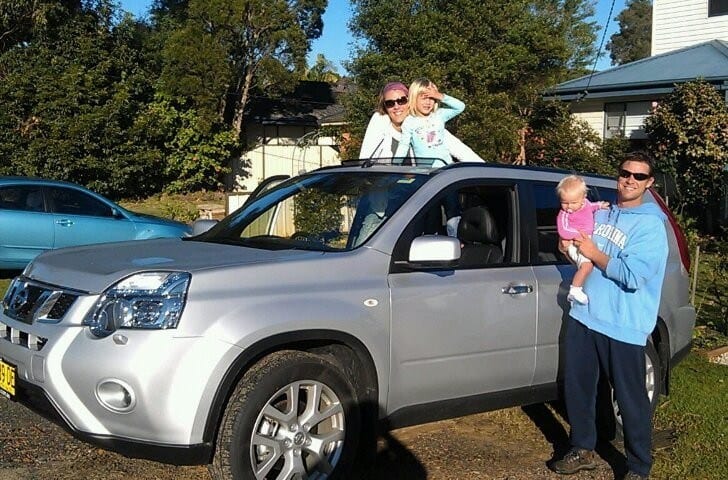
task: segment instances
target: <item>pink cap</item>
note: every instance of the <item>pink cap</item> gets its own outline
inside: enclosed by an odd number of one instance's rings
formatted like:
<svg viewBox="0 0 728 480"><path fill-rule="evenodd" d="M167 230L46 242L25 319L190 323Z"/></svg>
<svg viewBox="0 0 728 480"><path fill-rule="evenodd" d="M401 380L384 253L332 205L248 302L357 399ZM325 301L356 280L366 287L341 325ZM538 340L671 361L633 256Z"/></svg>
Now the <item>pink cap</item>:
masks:
<svg viewBox="0 0 728 480"><path fill-rule="evenodd" d="M383 95L390 91L397 90L397 91L401 91L406 95L408 95L408 89L403 83L399 82L390 82L386 84L382 90L382 95Z"/></svg>

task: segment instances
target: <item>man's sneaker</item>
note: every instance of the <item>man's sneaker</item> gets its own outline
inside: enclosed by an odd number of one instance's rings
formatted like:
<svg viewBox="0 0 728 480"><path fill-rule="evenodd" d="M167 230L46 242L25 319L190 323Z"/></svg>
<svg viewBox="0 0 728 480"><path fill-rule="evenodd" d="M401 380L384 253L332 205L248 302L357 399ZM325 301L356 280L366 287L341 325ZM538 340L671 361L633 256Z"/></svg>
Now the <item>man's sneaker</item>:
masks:
<svg viewBox="0 0 728 480"><path fill-rule="evenodd" d="M648 480L648 476L644 476L632 471L629 471L624 478L624 480Z"/></svg>
<svg viewBox="0 0 728 480"><path fill-rule="evenodd" d="M561 474L573 474L582 470L592 470L596 468L595 456L594 452L586 449L572 448L559 460L551 463L550 468L555 472Z"/></svg>

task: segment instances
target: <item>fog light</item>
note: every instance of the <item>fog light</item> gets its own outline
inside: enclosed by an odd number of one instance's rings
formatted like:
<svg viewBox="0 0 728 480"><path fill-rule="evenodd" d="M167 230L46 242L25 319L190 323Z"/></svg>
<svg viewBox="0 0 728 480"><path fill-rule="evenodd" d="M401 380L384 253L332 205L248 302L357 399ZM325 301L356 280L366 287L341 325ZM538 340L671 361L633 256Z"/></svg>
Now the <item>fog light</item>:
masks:
<svg viewBox="0 0 728 480"><path fill-rule="evenodd" d="M100 382L96 388L96 396L98 401L106 408L117 413L128 413L135 407L136 401L134 393L131 387L126 383L116 379L108 379Z"/></svg>

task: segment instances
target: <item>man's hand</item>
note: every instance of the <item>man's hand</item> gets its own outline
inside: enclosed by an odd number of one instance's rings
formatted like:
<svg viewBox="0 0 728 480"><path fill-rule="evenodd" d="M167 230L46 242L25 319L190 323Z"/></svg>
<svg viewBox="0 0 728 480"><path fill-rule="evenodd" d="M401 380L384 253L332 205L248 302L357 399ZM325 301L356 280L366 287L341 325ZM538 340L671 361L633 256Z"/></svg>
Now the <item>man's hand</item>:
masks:
<svg viewBox="0 0 728 480"><path fill-rule="evenodd" d="M605 270L610 258L599 249L590 237L582 232L580 232L578 237L573 240L579 251L583 256L591 260L593 264L603 270Z"/></svg>

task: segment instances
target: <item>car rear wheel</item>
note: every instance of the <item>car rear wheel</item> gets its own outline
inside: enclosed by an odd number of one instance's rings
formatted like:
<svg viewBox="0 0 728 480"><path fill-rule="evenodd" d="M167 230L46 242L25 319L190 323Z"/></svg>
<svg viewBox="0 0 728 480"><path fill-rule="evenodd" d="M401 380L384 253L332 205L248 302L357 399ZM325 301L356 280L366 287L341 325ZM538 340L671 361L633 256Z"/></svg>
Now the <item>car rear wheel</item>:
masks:
<svg viewBox="0 0 728 480"><path fill-rule="evenodd" d="M351 383L336 364L319 355L295 351L281 351L264 358L245 373L233 392L224 414L210 471L214 479L239 480L305 479L314 480L346 478L357 447L360 423L355 391Z"/></svg>
<svg viewBox="0 0 728 480"><path fill-rule="evenodd" d="M648 341L645 350L645 386L650 403L652 416L655 414L659 401L659 395L662 390L663 375L662 369L657 351L652 342ZM605 440L611 440L615 438L623 439L623 422L618 403L614 394L614 390L607 383L606 387L607 393L606 397L609 399L610 405L602 409L606 418L600 416L602 419L600 430L600 436Z"/></svg>

